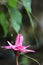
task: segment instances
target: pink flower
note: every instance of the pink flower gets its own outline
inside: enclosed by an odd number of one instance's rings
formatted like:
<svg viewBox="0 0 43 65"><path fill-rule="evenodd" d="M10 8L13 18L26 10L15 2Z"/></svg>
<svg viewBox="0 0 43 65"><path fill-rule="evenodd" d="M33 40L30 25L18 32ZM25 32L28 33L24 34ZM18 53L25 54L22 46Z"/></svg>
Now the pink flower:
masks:
<svg viewBox="0 0 43 65"><path fill-rule="evenodd" d="M14 51L18 51L23 53L30 52L36 52L34 50L30 50L26 49L30 46L24 46L22 45L23 41L23 36L20 34L18 34L15 42L15 45L13 45L8 41L7 41L9 45L10 46L1 46L1 48L9 49L13 49Z"/></svg>

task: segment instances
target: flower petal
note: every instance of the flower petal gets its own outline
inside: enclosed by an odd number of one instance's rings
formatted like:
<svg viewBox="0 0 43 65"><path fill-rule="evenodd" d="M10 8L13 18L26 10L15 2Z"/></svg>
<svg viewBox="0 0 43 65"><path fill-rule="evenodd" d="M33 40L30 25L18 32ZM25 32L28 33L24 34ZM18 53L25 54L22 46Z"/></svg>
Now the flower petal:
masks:
<svg viewBox="0 0 43 65"><path fill-rule="evenodd" d="M15 46L17 45L13 45L11 48L14 50L18 50L19 49Z"/></svg>
<svg viewBox="0 0 43 65"><path fill-rule="evenodd" d="M27 46L21 46L25 49L29 47L31 46L29 45Z"/></svg>
<svg viewBox="0 0 43 65"><path fill-rule="evenodd" d="M26 48L25 52L36 52L33 50L27 50Z"/></svg>
<svg viewBox="0 0 43 65"><path fill-rule="evenodd" d="M31 52L36 52L33 50L23 49L23 47L20 51L24 53Z"/></svg>
<svg viewBox="0 0 43 65"><path fill-rule="evenodd" d="M10 49L11 49L11 46L1 46L1 48Z"/></svg>
<svg viewBox="0 0 43 65"><path fill-rule="evenodd" d="M17 46L22 46L23 38L24 37L20 34L18 34L16 39L15 44Z"/></svg>
<svg viewBox="0 0 43 65"><path fill-rule="evenodd" d="M10 46L14 46L8 41L7 41Z"/></svg>

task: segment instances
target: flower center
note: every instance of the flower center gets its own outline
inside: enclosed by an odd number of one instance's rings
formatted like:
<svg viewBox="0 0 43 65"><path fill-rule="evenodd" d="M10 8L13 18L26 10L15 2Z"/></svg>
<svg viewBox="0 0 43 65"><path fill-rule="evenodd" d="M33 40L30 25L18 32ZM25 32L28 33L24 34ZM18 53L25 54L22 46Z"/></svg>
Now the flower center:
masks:
<svg viewBox="0 0 43 65"><path fill-rule="evenodd" d="M19 50L23 48L20 46L15 47Z"/></svg>

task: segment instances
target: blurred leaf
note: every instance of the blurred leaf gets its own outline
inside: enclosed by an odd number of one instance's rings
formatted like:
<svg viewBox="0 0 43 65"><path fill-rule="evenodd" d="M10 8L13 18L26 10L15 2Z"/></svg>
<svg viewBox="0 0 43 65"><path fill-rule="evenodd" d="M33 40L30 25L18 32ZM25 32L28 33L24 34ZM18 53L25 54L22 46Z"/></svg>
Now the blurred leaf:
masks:
<svg viewBox="0 0 43 65"><path fill-rule="evenodd" d="M18 7L17 6L17 4L18 0L8 0L8 5L14 8Z"/></svg>
<svg viewBox="0 0 43 65"><path fill-rule="evenodd" d="M29 16L32 28L34 31L34 25L31 15L30 16L31 10L31 0L22 0L22 3L27 12L28 16Z"/></svg>
<svg viewBox="0 0 43 65"><path fill-rule="evenodd" d="M35 24L30 13L28 13L29 18L31 23L32 31L33 34L36 41L37 49L39 46L37 36L35 34Z"/></svg>
<svg viewBox="0 0 43 65"><path fill-rule="evenodd" d="M31 25L33 34L36 41L37 46L38 48L38 42L37 38L35 34L35 24L32 18L31 13L32 15L31 9L32 11L31 6L31 1L33 0L21 0L22 2L22 4L27 12L28 16L30 20Z"/></svg>
<svg viewBox="0 0 43 65"><path fill-rule="evenodd" d="M22 3L27 12L30 19L31 24L32 28L33 30L34 28L34 26L32 18L30 14L31 12L31 0L22 0Z"/></svg>
<svg viewBox="0 0 43 65"><path fill-rule="evenodd" d="M3 12L0 12L0 24L2 25L4 32L4 36L6 36L8 32L8 26L7 25L5 16Z"/></svg>
<svg viewBox="0 0 43 65"><path fill-rule="evenodd" d="M7 2L7 0L0 0L1 5L2 4L6 4Z"/></svg>
<svg viewBox="0 0 43 65"><path fill-rule="evenodd" d="M27 11L31 13L31 0L21 0L23 5Z"/></svg>
<svg viewBox="0 0 43 65"><path fill-rule="evenodd" d="M11 18L10 17L11 25L15 30L17 33L19 32L22 21L22 17L21 13L17 10L15 10L12 8L9 9L10 16Z"/></svg>
<svg viewBox="0 0 43 65"><path fill-rule="evenodd" d="M34 22L30 13L28 12L27 11L31 24L31 26L34 34L35 27Z"/></svg>

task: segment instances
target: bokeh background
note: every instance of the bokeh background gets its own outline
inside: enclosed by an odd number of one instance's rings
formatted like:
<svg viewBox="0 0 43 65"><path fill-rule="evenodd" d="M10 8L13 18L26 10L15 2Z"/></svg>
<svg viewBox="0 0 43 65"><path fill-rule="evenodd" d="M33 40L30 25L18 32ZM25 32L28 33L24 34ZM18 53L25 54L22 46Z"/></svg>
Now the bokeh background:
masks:
<svg viewBox="0 0 43 65"><path fill-rule="evenodd" d="M32 45L28 48L31 49L33 49L37 52L33 53L26 53L26 55L36 59L38 62L39 60L40 65L43 65L43 0L32 0L31 4L32 12L31 16L32 16L33 21L35 30L34 29L34 33L32 28L31 25L30 20L28 16L26 11L23 6L22 7L20 3L18 4L18 8L22 14L22 23L19 33L21 33L24 37L23 45ZM16 65L15 62L15 52L12 50L8 50L0 48L0 65ZM8 29L9 27L9 31L6 37L3 37L4 34L3 29L1 23L0 26L0 46L4 45L2 46L7 45L8 45L7 40L9 40L13 45L15 43L15 39L17 35L17 34L14 29L9 26ZM19 65L39 65L37 63L32 60L27 58L22 55L20 55L19 58ZM8 10L6 6L1 4L0 2L0 11L3 11L5 14L7 21L8 26L9 25L11 24L8 24L10 16L9 18L9 15ZM0 1L3 3L4 3L7 1L5 0Z"/></svg>

